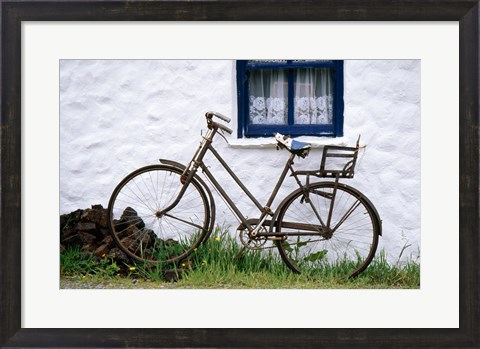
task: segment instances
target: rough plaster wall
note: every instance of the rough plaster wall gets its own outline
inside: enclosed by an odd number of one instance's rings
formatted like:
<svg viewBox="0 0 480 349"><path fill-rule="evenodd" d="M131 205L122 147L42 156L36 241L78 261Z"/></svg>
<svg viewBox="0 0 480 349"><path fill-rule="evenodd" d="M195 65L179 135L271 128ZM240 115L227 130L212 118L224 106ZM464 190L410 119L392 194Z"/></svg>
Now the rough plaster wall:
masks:
<svg viewBox="0 0 480 349"><path fill-rule="evenodd" d="M204 113L209 110L216 110L236 118L235 66L233 61L147 61L61 60L60 65L60 214L95 204L107 206L109 197L117 183L130 172L141 166L157 163L159 158L169 158L187 164L198 144L201 128L205 129ZM395 261L404 245L411 244L405 255L417 258L420 248L420 61L345 60L345 135L341 141L352 146L360 133L367 150L360 154L355 179L344 181L363 191L377 207L383 221L383 237L378 248L384 248L390 260ZM219 137L214 145L261 203L265 203L288 155L285 151L276 151L274 147L240 149L229 146ZM248 199L222 171L215 161L210 161L212 169L239 207L253 217L258 215ZM218 223L236 228L237 222L220 198L216 197ZM295 161L299 168L315 168L319 166L321 149L314 149L307 159ZM287 185L278 197L291 191L295 185L292 179L287 179Z"/></svg>

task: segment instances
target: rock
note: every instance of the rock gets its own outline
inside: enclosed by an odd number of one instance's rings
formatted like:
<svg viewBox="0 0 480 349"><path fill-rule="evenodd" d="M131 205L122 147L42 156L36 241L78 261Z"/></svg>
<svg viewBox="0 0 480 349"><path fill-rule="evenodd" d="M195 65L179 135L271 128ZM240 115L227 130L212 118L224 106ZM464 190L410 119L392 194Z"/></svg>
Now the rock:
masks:
<svg viewBox="0 0 480 349"><path fill-rule="evenodd" d="M81 216L81 220L84 222L90 222L96 224L98 229L103 228L107 228L107 210L102 208L99 204L100 208L96 209L87 209L83 212ZM97 206L93 206L91 207L95 207Z"/></svg>
<svg viewBox="0 0 480 349"><path fill-rule="evenodd" d="M136 249L139 245L139 240L138 242L135 238L127 237L121 240L122 245L129 250L135 251Z"/></svg>
<svg viewBox="0 0 480 349"><path fill-rule="evenodd" d="M137 227L139 229L141 229L145 227L145 225L143 221L138 215L136 211L132 208L131 207L127 207L122 214L119 220L123 223L128 222L129 225L133 225Z"/></svg>
<svg viewBox="0 0 480 349"><path fill-rule="evenodd" d="M150 254L148 250L154 244L156 237L152 230L148 230L141 232L137 229L134 233L126 235L128 236L121 240L122 245L131 251L136 251L137 256L140 252L140 246L144 252L144 258L148 259ZM132 230L137 228L131 227ZM129 228L127 231L131 229Z"/></svg>
<svg viewBox="0 0 480 349"><path fill-rule="evenodd" d="M83 242L81 242L76 230L72 227L69 227L61 231L60 237L60 241L65 247L70 246L79 245Z"/></svg>
<svg viewBox="0 0 480 349"><path fill-rule="evenodd" d="M147 229L145 229L145 236L144 243L150 246L153 246L157 240L157 237L153 230Z"/></svg>
<svg viewBox="0 0 480 349"><path fill-rule="evenodd" d="M80 220L81 215L83 211L79 209L73 212L66 214L60 216L60 240L62 243L65 242L65 245L75 245L81 243L76 236L76 231L74 228L75 226Z"/></svg>
<svg viewBox="0 0 480 349"><path fill-rule="evenodd" d="M78 223L80 220L83 210L79 209L75 211L68 214L61 215L60 218L60 229L61 231L68 227L70 227Z"/></svg>
<svg viewBox="0 0 480 349"><path fill-rule="evenodd" d="M107 236L111 236L109 230L107 229L102 229L104 228L100 229L100 234L101 232L102 236L107 237Z"/></svg>
<svg viewBox="0 0 480 349"><path fill-rule="evenodd" d="M61 253L69 246L77 245L81 247L84 258L88 258L93 254L96 259L105 258L101 256L108 256L117 262L122 267L131 262L130 258L120 249L116 245L106 226L107 217L106 210L100 205L92 205L92 209L78 210L71 213L60 216L60 249ZM132 245L132 249L140 246L140 244L145 247L153 243L155 235L152 230L142 230L145 225L134 209L128 208L123 211L122 219L129 222L136 217L135 224L130 226L121 234L125 240L124 242ZM138 234L143 234L141 239Z"/></svg>
<svg viewBox="0 0 480 349"><path fill-rule="evenodd" d="M94 255L98 257L103 257L103 256L108 254L109 253L109 249L108 244L102 244L94 251Z"/></svg>
<svg viewBox="0 0 480 349"><path fill-rule="evenodd" d="M137 212L132 208L128 206L128 208L127 206L122 214L121 219L125 217L134 217L138 216Z"/></svg>
<svg viewBox="0 0 480 349"><path fill-rule="evenodd" d="M84 244L82 247L83 256L85 259L96 250L96 246L93 244Z"/></svg>
<svg viewBox="0 0 480 349"><path fill-rule="evenodd" d="M111 257L119 264L121 264L130 263L131 261L127 255L121 250L117 247L110 249L109 256Z"/></svg>
<svg viewBox="0 0 480 349"><path fill-rule="evenodd" d="M80 240L82 244L93 244L96 240L97 239L95 235L82 231L81 230L78 234Z"/></svg>
<svg viewBox="0 0 480 349"><path fill-rule="evenodd" d="M86 223L78 223L75 227L77 231L91 232L95 233L97 231L95 223L88 222Z"/></svg>
<svg viewBox="0 0 480 349"><path fill-rule="evenodd" d="M86 232L95 236L97 240L97 241L101 241L103 239L103 235L101 231L97 228L97 224L92 222L80 222L74 227L79 231L81 231Z"/></svg>
<svg viewBox="0 0 480 349"><path fill-rule="evenodd" d="M61 215L60 218L60 231L62 231L65 227L67 224L68 219L68 215Z"/></svg>
<svg viewBox="0 0 480 349"><path fill-rule="evenodd" d="M114 243L112 236L109 235L105 237L104 238L100 243L103 244L105 244L109 246L110 247L111 247L115 244Z"/></svg>
<svg viewBox="0 0 480 349"><path fill-rule="evenodd" d="M127 228L127 224L124 221L115 219L113 221L113 227L116 231L118 236L120 237L121 236L123 231Z"/></svg>
<svg viewBox="0 0 480 349"><path fill-rule="evenodd" d="M177 282L180 278L178 271L174 270L165 270L164 273L164 277L165 281L170 282Z"/></svg>

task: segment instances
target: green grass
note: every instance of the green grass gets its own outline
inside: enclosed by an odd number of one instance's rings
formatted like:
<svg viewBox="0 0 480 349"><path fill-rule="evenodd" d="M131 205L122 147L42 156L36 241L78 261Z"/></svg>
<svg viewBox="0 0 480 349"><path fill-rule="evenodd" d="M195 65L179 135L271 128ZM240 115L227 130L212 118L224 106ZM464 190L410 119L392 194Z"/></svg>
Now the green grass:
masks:
<svg viewBox="0 0 480 349"><path fill-rule="evenodd" d="M276 248L262 251L247 251L239 259L240 243L224 229L216 229L208 241L197 248L187 259L174 266L136 264L121 266L117 266L113 260L105 258L99 260L88 256L84 257L79 249L68 249L61 255L61 272L63 279L101 283L103 277L111 287L125 288L124 279L128 279L126 285L131 285L132 281L140 288L148 287L165 288L265 288L269 289L288 288L300 289L313 288L420 288L420 264L410 258L407 262L389 265L385 251L380 251L367 269L358 277L351 279L340 278L342 271L348 265L340 263L334 266L323 263L320 269L311 269L301 274L295 274L283 263ZM175 275L176 282L165 282L164 273L166 268ZM117 276L120 267L127 272ZM405 252L406 246L398 258Z"/></svg>
<svg viewBox="0 0 480 349"><path fill-rule="evenodd" d="M62 276L85 275L96 275L102 277L111 277L118 276L121 269L111 257L96 258L91 254L82 253L80 247L76 246L66 249L60 256L60 272Z"/></svg>

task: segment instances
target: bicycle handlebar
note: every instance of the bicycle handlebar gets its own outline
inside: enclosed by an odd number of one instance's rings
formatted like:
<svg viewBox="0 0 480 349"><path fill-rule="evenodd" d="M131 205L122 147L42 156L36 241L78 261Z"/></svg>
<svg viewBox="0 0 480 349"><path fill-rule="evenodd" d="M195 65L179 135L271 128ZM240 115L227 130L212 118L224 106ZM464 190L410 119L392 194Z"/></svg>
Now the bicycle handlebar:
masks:
<svg viewBox="0 0 480 349"><path fill-rule="evenodd" d="M224 121L229 123L231 120L230 118L220 113L216 112L215 112L209 111L211 112L208 112L204 115L208 118L213 118L211 117L215 116Z"/></svg>
<svg viewBox="0 0 480 349"><path fill-rule="evenodd" d="M228 134L232 134L233 130L221 124L216 123L216 124L218 127L219 128L228 133Z"/></svg>
<svg viewBox="0 0 480 349"><path fill-rule="evenodd" d="M222 124L218 123L212 121L213 116L217 117L222 120L226 122L230 122L231 120L230 118L224 115L217 112L207 112L205 115L206 118L209 119L209 123L211 123L215 125L220 129L221 129L229 134L233 134L233 130L229 128Z"/></svg>

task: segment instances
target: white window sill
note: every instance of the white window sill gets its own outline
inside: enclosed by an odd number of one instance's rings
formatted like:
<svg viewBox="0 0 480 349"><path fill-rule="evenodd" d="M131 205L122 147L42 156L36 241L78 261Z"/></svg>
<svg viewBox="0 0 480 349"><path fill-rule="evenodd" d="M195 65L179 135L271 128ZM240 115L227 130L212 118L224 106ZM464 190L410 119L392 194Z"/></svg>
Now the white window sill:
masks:
<svg viewBox="0 0 480 349"><path fill-rule="evenodd" d="M258 149L263 148L275 148L277 144L276 140L272 137L262 137L256 138L228 139L228 143L229 147L242 149L254 148ZM312 148L322 148L326 145L348 146L345 138L343 137L332 138L326 137L302 136L300 137L295 137L295 140L308 143L312 145Z"/></svg>

